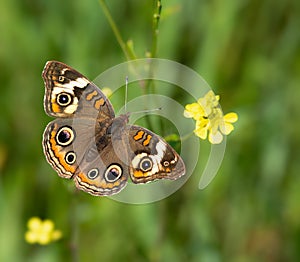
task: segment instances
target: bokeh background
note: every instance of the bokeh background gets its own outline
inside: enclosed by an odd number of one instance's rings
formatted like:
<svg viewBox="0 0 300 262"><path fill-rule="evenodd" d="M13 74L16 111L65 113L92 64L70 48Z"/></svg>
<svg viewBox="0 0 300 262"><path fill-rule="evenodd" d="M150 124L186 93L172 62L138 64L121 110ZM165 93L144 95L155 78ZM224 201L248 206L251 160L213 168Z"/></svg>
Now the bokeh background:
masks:
<svg viewBox="0 0 300 262"><path fill-rule="evenodd" d="M205 190L198 190L198 184L203 167L201 159L195 173L180 190L162 201L146 205L127 205L105 198L96 198L82 192L74 193L74 183L59 178L46 161L42 151L41 141L44 128L51 119L44 113L43 106L44 87L41 77L41 72L46 61L55 59L67 63L92 79L105 70L126 60L124 55L97 0L82 1L38 0L1 0L0 5L0 230L0 261L135 261L300 261L300 255L300 150L300 103L300 1L251 0L235 1L176 0L162 1L163 6L157 45L157 57L170 59L187 65L203 76L217 94L221 94L221 104L225 113L233 111L238 113L239 119L234 132L228 137L225 157L217 176ZM152 48L152 22L155 1L125 1L109 0L107 4L124 39L133 41L136 55L142 59ZM51 219L63 234L63 239L45 246L31 245L24 240L28 219L33 216ZM201 142L204 150L209 149L208 141ZM189 102L183 96L179 102ZM115 104L123 105L123 98Z"/></svg>

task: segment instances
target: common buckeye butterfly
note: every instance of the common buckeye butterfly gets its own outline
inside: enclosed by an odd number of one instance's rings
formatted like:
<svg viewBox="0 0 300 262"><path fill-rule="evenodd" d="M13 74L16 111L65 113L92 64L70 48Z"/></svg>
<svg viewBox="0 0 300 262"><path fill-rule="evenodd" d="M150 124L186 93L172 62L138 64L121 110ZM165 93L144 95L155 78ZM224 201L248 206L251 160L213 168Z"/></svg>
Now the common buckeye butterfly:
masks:
<svg viewBox="0 0 300 262"><path fill-rule="evenodd" d="M48 124L43 135L43 149L47 160L60 177L74 180L77 188L93 195L103 196L116 194L125 187L129 176L133 183L145 183L159 179L165 179L176 180L185 174L185 164L177 152L164 140L156 134L142 127L128 124L129 113L125 114L116 117L111 103L98 87L84 76L72 68L60 62L54 61L48 61L45 66L42 75L45 85L44 107L46 114L57 118Z"/></svg>

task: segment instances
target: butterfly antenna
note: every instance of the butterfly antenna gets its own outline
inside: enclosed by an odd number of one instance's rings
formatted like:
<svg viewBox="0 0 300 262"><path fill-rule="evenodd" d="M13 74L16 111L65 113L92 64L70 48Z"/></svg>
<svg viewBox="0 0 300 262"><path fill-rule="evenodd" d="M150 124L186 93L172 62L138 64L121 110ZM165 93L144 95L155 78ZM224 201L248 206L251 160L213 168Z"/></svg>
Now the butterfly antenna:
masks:
<svg viewBox="0 0 300 262"><path fill-rule="evenodd" d="M127 113L127 106L128 92L128 76L126 76L125 85L125 106L124 104L125 113Z"/></svg>
<svg viewBox="0 0 300 262"><path fill-rule="evenodd" d="M156 111L162 110L162 107L158 107L160 108L148 109L139 111L131 112L131 114L147 113L150 113Z"/></svg>

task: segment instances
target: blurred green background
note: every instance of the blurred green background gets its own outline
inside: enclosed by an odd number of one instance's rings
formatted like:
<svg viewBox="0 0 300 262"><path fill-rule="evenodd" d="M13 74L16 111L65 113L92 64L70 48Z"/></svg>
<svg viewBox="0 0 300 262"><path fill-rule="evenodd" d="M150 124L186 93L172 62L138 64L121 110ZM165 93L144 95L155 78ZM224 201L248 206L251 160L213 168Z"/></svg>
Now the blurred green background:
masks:
<svg viewBox="0 0 300 262"><path fill-rule="evenodd" d="M245 261L300 261L300 150L300 106L300 5L300 1L218 0L170 0L162 2L163 7L157 46L157 57L170 59L187 65L203 76L217 94L221 94L221 104L224 112L236 111L239 115L235 131L228 137L225 157L217 176L205 190L198 190L198 184L203 167L201 160L194 174L182 188L170 197L159 202L146 205L131 205L119 203L106 198L96 198L82 192L74 193L74 183L59 178L46 161L42 151L41 142L43 130L51 119L44 113L43 104L44 87L41 77L41 72L46 61L55 59L67 63L92 79L105 70L126 60L97 0L82 1L38 0L1 0L0 5L0 245L0 261L90 261ZM152 21L154 1L125 1L109 0L108 6L124 39L133 41L137 56L143 58L152 45ZM46 246L30 245L23 240L27 222L32 215L51 219L64 235L62 239ZM209 147L208 142L204 140L204 149Z"/></svg>

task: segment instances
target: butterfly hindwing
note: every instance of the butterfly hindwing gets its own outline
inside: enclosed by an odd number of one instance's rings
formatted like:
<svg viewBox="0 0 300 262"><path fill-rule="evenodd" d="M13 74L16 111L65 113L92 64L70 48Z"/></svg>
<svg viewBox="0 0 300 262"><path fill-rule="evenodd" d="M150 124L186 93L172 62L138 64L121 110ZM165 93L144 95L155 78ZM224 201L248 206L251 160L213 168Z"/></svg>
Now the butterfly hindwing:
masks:
<svg viewBox="0 0 300 262"><path fill-rule="evenodd" d="M164 139L147 129L139 126L130 126L129 132L130 144L130 150L132 153L132 159L130 167L130 177L134 183L146 183L158 179L168 179L175 180L185 174L185 166L180 156Z"/></svg>
<svg viewBox="0 0 300 262"><path fill-rule="evenodd" d="M88 119L80 119L75 122L71 119L57 119L49 123L44 133L43 146L45 155L47 160L60 176L65 178L74 179L76 186L80 189L95 195L109 195L117 193L126 185L128 177L128 166L121 164L123 163L112 149L110 136L101 135L101 129L95 129L94 122ZM122 144L115 145L117 151L124 148ZM100 137L105 137L105 140Z"/></svg>

